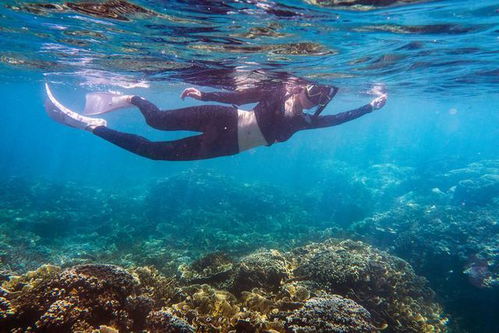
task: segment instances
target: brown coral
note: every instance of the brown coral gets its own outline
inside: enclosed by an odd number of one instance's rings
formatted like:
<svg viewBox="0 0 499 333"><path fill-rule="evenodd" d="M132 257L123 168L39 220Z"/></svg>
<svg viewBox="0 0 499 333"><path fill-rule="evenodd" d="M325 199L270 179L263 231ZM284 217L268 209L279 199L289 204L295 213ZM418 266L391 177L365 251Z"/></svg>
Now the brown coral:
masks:
<svg viewBox="0 0 499 333"><path fill-rule="evenodd" d="M322 332L340 332L351 333L374 332L376 329L372 322L370 313L364 308L352 300L336 295L322 297L315 297L307 301L303 308L286 317L286 322L285 327L288 332L299 332L303 333Z"/></svg>
<svg viewBox="0 0 499 333"><path fill-rule="evenodd" d="M278 250L267 250L263 251L259 251L242 258L235 271L235 276L231 290L238 295L243 291L249 291L255 288L260 288L271 291L276 291L284 280L290 277L290 265L283 255Z"/></svg>
<svg viewBox="0 0 499 333"><path fill-rule="evenodd" d="M227 291L217 290L205 284L206 285L194 285L184 288L183 292L185 296L184 300L172 306L174 313L185 318L188 322L193 324L197 329L206 330L219 330L230 325L230 319L238 313L240 308L237 304L237 298Z"/></svg>
<svg viewBox="0 0 499 333"><path fill-rule="evenodd" d="M388 331L399 332L444 332L446 320L443 316L442 309L433 299L433 291L427 287L426 279L417 276L408 263L401 259L374 248L362 242L331 240L320 244L313 244L294 250L295 255L299 260L299 266L294 272L297 277L313 281L329 292L336 293L354 300L365 307L371 314L380 327L388 324Z"/></svg>
<svg viewBox="0 0 499 333"><path fill-rule="evenodd" d="M424 279L417 277L405 261L373 248L361 242L332 240L322 243L309 245L284 254L274 250L257 252L244 257L223 275L226 279L212 284L191 284L183 278L184 285L172 278L165 277L152 267L140 267L127 270L111 265L79 265L63 270L54 266L43 266L38 270L3 282L0 292L0 326L14 332L65 332L72 331L91 332L138 331L161 332L266 332L371 332L382 328L392 332L445 332L445 325L439 305L433 301L432 294ZM207 256L190 267L190 271L209 276L225 265L224 257ZM213 285L228 286L222 290Z"/></svg>
<svg viewBox="0 0 499 333"><path fill-rule="evenodd" d="M234 264L232 260L223 252L214 252L216 253L211 253L195 261L190 265L182 265L178 268L181 273L181 277L186 283L197 284L202 284L204 283L214 285L227 280L231 275Z"/></svg>
<svg viewBox="0 0 499 333"><path fill-rule="evenodd" d="M58 267L50 266L44 266L36 271L3 283L5 290L5 299L10 303L10 310L14 314L0 316L0 326L13 330L44 332L67 332L72 331L91 332L97 329L102 325L128 332L141 330L150 324L145 321L155 305L154 299L143 293L148 291L138 278L122 268L112 265L78 265L62 271ZM148 285L152 287L153 283L148 281ZM163 295L164 291L159 290L159 294ZM142 272L141 277L148 276ZM156 321L153 326L159 326Z"/></svg>

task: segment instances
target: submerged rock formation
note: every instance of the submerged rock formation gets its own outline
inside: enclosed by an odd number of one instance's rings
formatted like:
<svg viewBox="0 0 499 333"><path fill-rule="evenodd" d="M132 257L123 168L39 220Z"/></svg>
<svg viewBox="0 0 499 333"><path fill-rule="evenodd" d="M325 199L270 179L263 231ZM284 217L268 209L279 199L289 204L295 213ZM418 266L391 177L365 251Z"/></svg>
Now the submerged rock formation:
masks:
<svg viewBox="0 0 499 333"><path fill-rule="evenodd" d="M428 288L424 279L417 276L406 262L361 242L330 240L323 243L312 244L283 253L275 250L260 250L233 262L220 253L207 256L180 270L184 275L179 280L162 276L155 268L145 267L125 269L112 265L78 265L64 269L54 266L45 266L21 276L12 277L3 282L0 297L0 326L15 332L195 332L374 332L384 328L387 332L446 332L445 320L441 308L433 299L433 292ZM196 285L196 279L207 283Z"/></svg>
<svg viewBox="0 0 499 333"><path fill-rule="evenodd" d="M112 265L80 265L63 270L54 266L43 266L36 271L18 277L14 277L2 285L4 293L1 303L7 305L0 316L0 326L9 329L13 332L94 332L102 326L107 326L123 332L138 331L149 328L153 330L165 332L169 330L173 331L175 327L182 328L184 332L193 331L188 324L173 316L166 317L162 314L151 311L155 305L154 299L145 294L147 288L138 278L125 269Z"/></svg>
<svg viewBox="0 0 499 333"><path fill-rule="evenodd" d="M249 291L255 288L261 288L265 290L277 290L280 286L282 282L290 278L290 265L279 251L275 250L269 251L259 251L242 258L235 270L234 280L231 288L235 293L239 293L243 291Z"/></svg>
<svg viewBox="0 0 499 333"><path fill-rule="evenodd" d="M315 297L306 301L303 307L299 310L286 317L285 329L289 332L300 332L304 333L323 332L356 332L360 333L377 331L373 325L370 313L364 308L352 300L336 295L323 297Z"/></svg>
<svg viewBox="0 0 499 333"><path fill-rule="evenodd" d="M312 281L328 292L335 293L352 299L366 308L372 315L378 327L386 327L389 332L440 332L445 330L446 319L442 315L442 308L433 299L433 291L428 287L425 279L416 275L408 263L401 259L374 248L362 242L331 240L323 243L313 244L292 251L298 260L298 266L293 273L296 277Z"/></svg>

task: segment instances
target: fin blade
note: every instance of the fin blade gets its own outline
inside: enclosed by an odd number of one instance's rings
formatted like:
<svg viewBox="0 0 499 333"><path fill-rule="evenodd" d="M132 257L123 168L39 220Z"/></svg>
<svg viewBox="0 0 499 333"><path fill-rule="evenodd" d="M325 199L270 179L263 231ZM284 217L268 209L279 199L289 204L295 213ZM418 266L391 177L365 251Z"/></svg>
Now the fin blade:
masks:
<svg viewBox="0 0 499 333"><path fill-rule="evenodd" d="M90 93L86 95L86 100L85 107L82 114L85 115L97 115L114 111L119 109L128 107L132 105L126 101L126 96L103 92L97 92L95 93Z"/></svg>

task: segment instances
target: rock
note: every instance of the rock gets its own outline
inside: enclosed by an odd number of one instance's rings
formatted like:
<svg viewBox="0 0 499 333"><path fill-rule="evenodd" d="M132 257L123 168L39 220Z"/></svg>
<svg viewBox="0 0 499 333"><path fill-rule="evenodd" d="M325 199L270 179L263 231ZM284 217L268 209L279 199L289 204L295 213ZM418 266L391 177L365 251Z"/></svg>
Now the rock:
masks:
<svg viewBox="0 0 499 333"><path fill-rule="evenodd" d="M120 331L133 331L142 328L146 317L155 303L149 296L142 294L142 289L139 280L122 268L112 265L78 265L61 271L57 266L43 266L38 270L2 283L7 292L5 297L10 303L15 313L2 321L0 315L0 326L16 329L26 330L31 327L40 332L64 332L77 331L88 332L99 329L99 325L108 325Z"/></svg>
<svg viewBox="0 0 499 333"><path fill-rule="evenodd" d="M147 317L147 326L151 333L191 333L195 332L194 328L186 322L172 314L168 311L165 310L151 311Z"/></svg>
<svg viewBox="0 0 499 333"><path fill-rule="evenodd" d="M195 261L190 265L182 265L178 268L181 273L181 278L187 283L191 284L196 283L201 284L206 283L212 285L216 285L225 281L230 277L234 263L227 255L222 252L216 252L207 255Z"/></svg>
<svg viewBox="0 0 499 333"><path fill-rule="evenodd" d="M261 288L265 290L277 290L283 281L290 277L290 265L281 253L276 250L265 250L256 252L242 258L235 270L234 280L231 289L237 296L243 291L248 291L254 288Z"/></svg>
<svg viewBox="0 0 499 333"><path fill-rule="evenodd" d="M401 259L374 248L364 243L347 240L331 240L323 243L309 245L293 251L299 263L294 272L296 278L312 280L317 283L328 292L338 294L344 297L350 298L362 305L373 315L373 320L378 327L386 325L394 332L431 331L444 333L446 320L442 317L442 309L433 299L433 293L424 279L416 275L409 264Z"/></svg>
<svg viewBox="0 0 499 333"><path fill-rule="evenodd" d="M285 327L287 332L313 333L314 332L360 333L365 332L375 332L376 330L373 325L370 313L364 308L352 300L336 295L322 297L316 297L309 299L301 309L286 317Z"/></svg>
<svg viewBox="0 0 499 333"><path fill-rule="evenodd" d="M456 187L453 198L455 203L466 205L486 205L492 202L494 199L499 197L499 174L486 174L474 179L461 180Z"/></svg>

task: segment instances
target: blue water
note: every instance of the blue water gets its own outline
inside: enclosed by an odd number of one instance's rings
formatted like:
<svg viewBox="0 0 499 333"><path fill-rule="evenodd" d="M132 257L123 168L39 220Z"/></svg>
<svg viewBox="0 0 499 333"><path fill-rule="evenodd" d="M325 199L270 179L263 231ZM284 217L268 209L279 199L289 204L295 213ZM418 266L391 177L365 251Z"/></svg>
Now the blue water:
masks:
<svg viewBox="0 0 499 333"><path fill-rule="evenodd" d="M437 269L438 263L420 265L412 252L399 246L404 237L393 242L376 239L375 232L352 236L399 255L414 265L417 274L427 277L439 296L456 332L497 332L498 263L497 234L499 167L499 1L433 1L374 8L368 6L350 7L319 6L307 1L133 1L134 7L114 9L115 17L85 11L71 3L38 1L3 1L0 10L0 75L2 108L0 126L0 181L10 183L2 197L1 269L21 273L47 262L60 265L73 262L84 251L93 252L94 261L135 264L132 251L107 249L106 256L99 257L102 244L91 243L92 233L103 222L89 213L94 210L125 219L127 215L140 216L133 205L145 199L157 181L188 174L199 180L185 183L179 199L195 205L207 193L214 198L228 190L210 177L230 179L229 185L240 190L242 198L225 212L235 221L219 228L195 225L206 217L191 217L192 230L201 232L199 238L183 238L181 231L172 234L184 252L172 262L189 262L206 252L217 250L217 241L224 250L239 256L263 246L284 248L330 237L344 237L355 223L413 205L441 212L440 216L412 223L456 223L443 234L436 234L457 246L448 250L457 263L443 273ZM45 116L43 83L49 82L60 102L77 111L83 109L86 92L110 90L143 96L164 109L202 104L191 100L179 100L182 89L192 86L209 90L228 86L221 76L198 81L208 69L236 69L244 74L255 69L287 73L340 87L340 92L323 113L330 114L355 108L370 102L372 85L385 85L389 98L385 108L338 127L296 133L288 142L253 149L234 156L191 162L161 162L144 159L118 148L89 133L62 126ZM86 225L83 232L70 222L67 233L50 235L50 220L47 232L27 245L14 242L21 231L8 225L16 218L47 211L64 212L65 206ZM169 140L190 134L161 132L147 127L137 110L129 109L105 115L111 128L139 134L155 140ZM256 227L241 203L263 196L278 204L266 214L269 219L279 219L278 226ZM201 246L202 233L213 228L236 239L247 223L255 241L244 244L217 239ZM465 271L479 262L471 257L484 255L492 285L485 287ZM303 232L307 226L300 225L292 242L282 238L293 233L293 213L305 211L312 231ZM476 191L484 195L477 199L469 191L457 197L462 181L488 182ZM154 234L171 213L151 217L152 227L142 232ZM466 222L480 215L488 225L479 224L476 231ZM209 217L225 211L206 205L200 210ZM141 218L136 218L120 231L126 234ZM108 202L112 196L127 203L114 206ZM447 195L448 201L431 196L439 191ZM466 288L465 296L451 293L455 289ZM153 235L138 240L152 243ZM253 190L244 198L245 186ZM176 199L168 192L164 201ZM392 223L393 233L403 233ZM459 257L466 247L467 259ZM23 259L15 265L14 254ZM457 236L451 231L466 230ZM447 213L459 208L459 214Z"/></svg>

